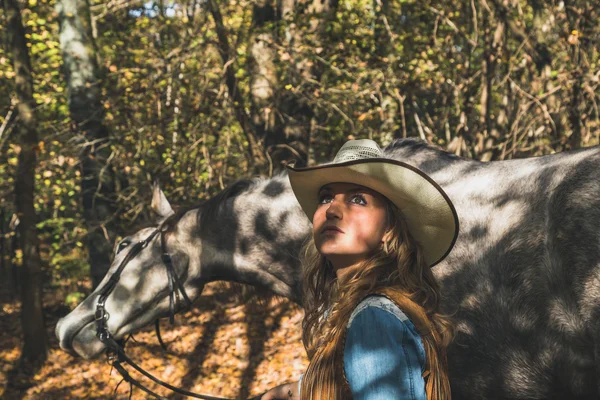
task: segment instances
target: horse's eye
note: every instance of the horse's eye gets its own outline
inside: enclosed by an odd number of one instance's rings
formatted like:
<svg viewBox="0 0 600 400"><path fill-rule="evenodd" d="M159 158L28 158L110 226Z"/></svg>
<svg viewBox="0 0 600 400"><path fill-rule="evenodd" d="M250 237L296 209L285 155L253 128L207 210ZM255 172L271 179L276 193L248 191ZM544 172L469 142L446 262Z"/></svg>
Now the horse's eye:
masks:
<svg viewBox="0 0 600 400"><path fill-rule="evenodd" d="M118 245L116 254L118 254L125 248L130 244L130 241L126 240L122 240Z"/></svg>

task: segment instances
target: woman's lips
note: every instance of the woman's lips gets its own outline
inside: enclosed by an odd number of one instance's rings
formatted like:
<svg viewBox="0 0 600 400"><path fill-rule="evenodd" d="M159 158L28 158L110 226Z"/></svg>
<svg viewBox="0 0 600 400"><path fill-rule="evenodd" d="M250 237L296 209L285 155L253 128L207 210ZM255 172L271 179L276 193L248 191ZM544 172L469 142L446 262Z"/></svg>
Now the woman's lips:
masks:
<svg viewBox="0 0 600 400"><path fill-rule="evenodd" d="M322 229L321 233L326 234L340 234L345 232L339 228L335 226L327 226Z"/></svg>

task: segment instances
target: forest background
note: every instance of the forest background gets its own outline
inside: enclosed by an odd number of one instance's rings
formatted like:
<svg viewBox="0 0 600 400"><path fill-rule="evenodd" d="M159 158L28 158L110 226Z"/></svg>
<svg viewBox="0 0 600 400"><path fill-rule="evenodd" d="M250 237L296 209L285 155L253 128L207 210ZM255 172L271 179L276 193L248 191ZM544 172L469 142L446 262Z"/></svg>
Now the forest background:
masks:
<svg viewBox="0 0 600 400"><path fill-rule="evenodd" d="M76 362L53 354L52 324L89 293L107 271L115 241L153 219L150 204L152 182L157 178L172 204L182 207L201 203L238 178L278 173L286 164L311 165L331 158L343 142L352 138L373 138L383 146L395 138L417 136L460 156L486 161L536 156L599 144L600 3L591 1L497 0L203 0L144 2L129 0L4 0L0 15L0 141L0 288L2 335L0 370L0 393L35 397L42 381L58 383ZM282 316L296 324L289 329L298 333L298 309L288 305ZM239 300L216 298L223 310L240 306ZM238 347L250 346L250 351L268 352L266 345L252 347L251 334ZM244 375L246 395L260 365L258 360L252 373ZM72 397L78 380L70 388L64 385L57 396ZM290 378L304 365L303 355L296 355L296 368L283 378ZM216 317L200 307L194 314L199 320ZM281 320L269 328L263 321L260 329L280 332ZM215 329L212 340L195 346L218 347ZM274 381L264 380L251 388L267 389ZM222 387L220 394L242 395ZM86 392L101 395L104 388Z"/></svg>

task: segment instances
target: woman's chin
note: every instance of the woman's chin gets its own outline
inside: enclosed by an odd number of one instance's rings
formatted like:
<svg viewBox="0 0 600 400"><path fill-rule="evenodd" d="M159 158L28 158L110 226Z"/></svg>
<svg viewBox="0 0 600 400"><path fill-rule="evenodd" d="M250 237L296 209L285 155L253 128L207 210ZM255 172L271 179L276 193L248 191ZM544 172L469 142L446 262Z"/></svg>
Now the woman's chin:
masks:
<svg viewBox="0 0 600 400"><path fill-rule="evenodd" d="M327 240L319 244L321 245L316 247L320 254L324 256L329 259L332 257L342 257L350 255L355 252L354 250L336 240Z"/></svg>

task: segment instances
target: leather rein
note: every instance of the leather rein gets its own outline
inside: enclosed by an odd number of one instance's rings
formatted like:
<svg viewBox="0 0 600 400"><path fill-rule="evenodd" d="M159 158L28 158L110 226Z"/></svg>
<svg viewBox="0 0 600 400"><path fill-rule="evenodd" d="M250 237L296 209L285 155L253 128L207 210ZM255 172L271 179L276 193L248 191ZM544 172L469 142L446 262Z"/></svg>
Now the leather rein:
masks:
<svg viewBox="0 0 600 400"><path fill-rule="evenodd" d="M109 314L105 309L105 302L118 283L122 272L126 265L148 246L157 234L160 234L162 257L168 276L169 302L169 316L170 324L174 323L175 308L180 299L179 292L185 301L185 308L189 308L192 304L181 282L174 269L171 256L166 249L165 232L164 226L167 221L163 221L147 238L134 244L117 269L101 289L97 300L95 313L96 335L101 342L107 347L108 361L121 375L123 380L140 389L157 399L166 400L168 399L152 391L130 375L121 363L127 364L152 381L172 391L185 396L208 400L235 400L196 393L174 386L157 378L145 370L125 354L124 346L125 340L115 340L109 331L106 323L109 318ZM160 333L158 318L155 325L158 339L162 347L165 348ZM259 400L263 395L259 395L248 400ZM130 388L130 398L132 393Z"/></svg>

